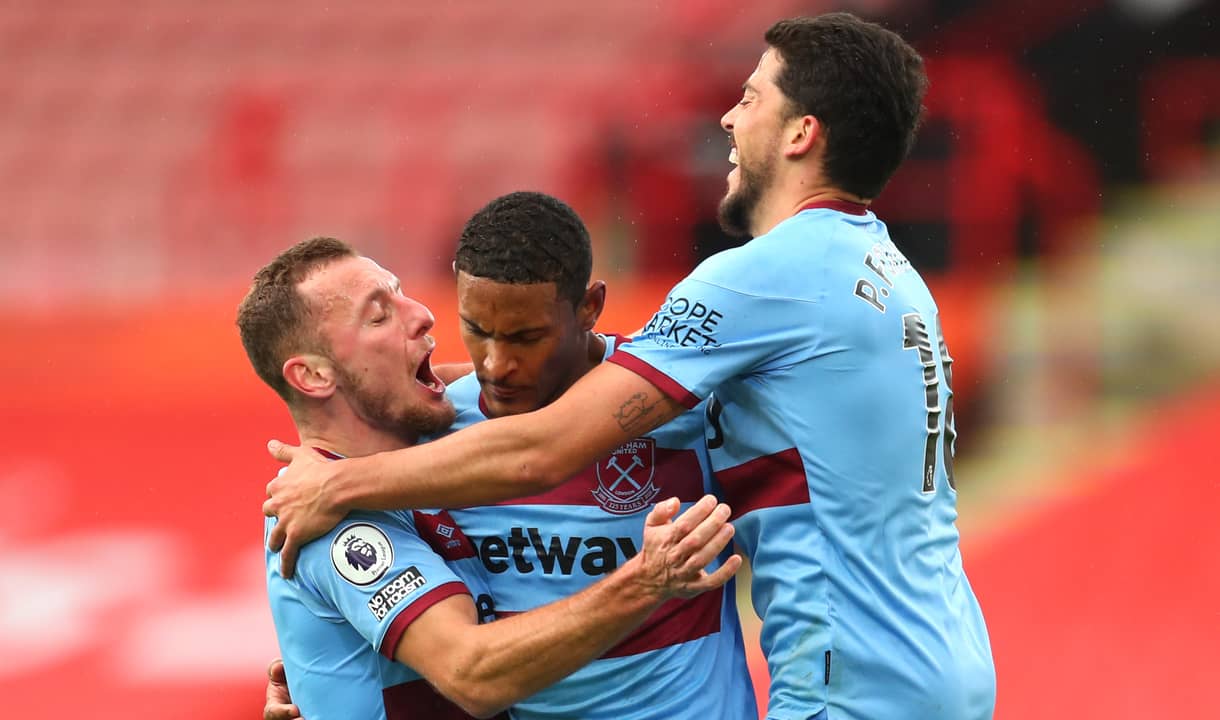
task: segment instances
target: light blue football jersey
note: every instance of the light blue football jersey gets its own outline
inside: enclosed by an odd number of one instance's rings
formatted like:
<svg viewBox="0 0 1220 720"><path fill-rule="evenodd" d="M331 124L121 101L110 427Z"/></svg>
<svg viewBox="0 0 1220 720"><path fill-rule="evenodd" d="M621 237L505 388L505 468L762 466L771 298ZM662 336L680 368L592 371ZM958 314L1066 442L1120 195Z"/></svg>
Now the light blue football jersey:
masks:
<svg viewBox="0 0 1220 720"><path fill-rule="evenodd" d="M753 562L753 604L764 621L761 642L772 677L768 718L804 720L825 707L831 720L979 720L993 715L995 671L982 612L962 568L952 473L951 359L941 336L937 307L924 282L892 243L884 225L862 206L838 202L808 207L747 244L711 257L675 287L640 336L609 359L643 376L688 407L707 397L706 433L714 474L723 498L734 508L737 539Z"/></svg>
<svg viewBox="0 0 1220 720"><path fill-rule="evenodd" d="M351 513L333 531L302 547L293 579L287 580L279 573L280 555L266 551L267 588L275 627L293 700L309 720L397 720L466 719L470 717L435 691L417 672L391 658L407 625L440 600L463 593L473 596L482 622L494 618L494 608L472 545L446 514L360 511ZM266 519L264 542L276 519Z"/></svg>
<svg viewBox="0 0 1220 720"><path fill-rule="evenodd" d="M550 492L489 506L450 511L476 547L500 617L529 610L578 592L606 575L636 553L642 542L644 519L653 504L676 495L687 508L708 491L709 476L701 409L684 415L651 435L633 440ZM703 720L758 717L736 610L733 582L723 590L705 593L689 600L670 600L627 638L598 659L554 685L512 706L512 716L519 720ZM455 431L486 419L477 379L472 374L453 383L447 391L458 412ZM606 336L608 356L619 338Z"/></svg>

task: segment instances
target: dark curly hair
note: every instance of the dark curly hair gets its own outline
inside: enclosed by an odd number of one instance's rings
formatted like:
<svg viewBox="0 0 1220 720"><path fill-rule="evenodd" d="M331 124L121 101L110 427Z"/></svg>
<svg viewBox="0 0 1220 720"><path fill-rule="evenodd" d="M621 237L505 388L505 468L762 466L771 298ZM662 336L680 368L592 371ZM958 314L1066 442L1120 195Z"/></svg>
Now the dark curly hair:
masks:
<svg viewBox="0 0 1220 720"><path fill-rule="evenodd" d="M309 325L311 309L296 287L315 270L339 259L358 255L355 249L343 241L327 237L316 237L298 243L280 254L255 274L252 285L239 306L236 321L243 346L257 375L291 406L297 397L282 375L282 365L290 355L300 352L320 349L321 340Z"/></svg>
<svg viewBox="0 0 1220 720"><path fill-rule="evenodd" d="M897 34L848 13L837 12L818 16L787 19L775 23L765 34L766 43L778 52L782 65L775 83L789 100L793 116L814 115L827 130L827 144L823 168L828 180L837 187L864 198L875 198L911 149L919 124L927 81L921 56Z"/></svg>
<svg viewBox="0 0 1220 720"><path fill-rule="evenodd" d="M473 276L511 284L556 283L558 295L578 306L583 299L592 272L592 250L587 228L572 208L555 197L537 192L515 192L494 199L471 217L463 228L455 256L455 269Z"/></svg>

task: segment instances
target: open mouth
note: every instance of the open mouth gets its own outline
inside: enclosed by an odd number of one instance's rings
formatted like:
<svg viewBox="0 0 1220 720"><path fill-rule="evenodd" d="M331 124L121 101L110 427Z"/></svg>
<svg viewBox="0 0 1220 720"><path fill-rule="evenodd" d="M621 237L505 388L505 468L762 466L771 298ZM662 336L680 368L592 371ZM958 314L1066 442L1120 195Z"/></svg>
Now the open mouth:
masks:
<svg viewBox="0 0 1220 720"><path fill-rule="evenodd" d="M430 360L433 351L429 350L421 361L415 377L416 382L435 393L443 393L445 389L445 384L433 371Z"/></svg>

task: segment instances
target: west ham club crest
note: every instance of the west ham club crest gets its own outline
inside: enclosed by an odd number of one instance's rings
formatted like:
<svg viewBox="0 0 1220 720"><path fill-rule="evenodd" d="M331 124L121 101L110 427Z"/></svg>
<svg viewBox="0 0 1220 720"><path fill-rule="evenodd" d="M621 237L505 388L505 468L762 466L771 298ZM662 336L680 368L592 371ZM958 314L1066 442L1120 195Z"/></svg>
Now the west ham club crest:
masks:
<svg viewBox="0 0 1220 720"><path fill-rule="evenodd" d="M633 514L648 506L661 491L654 483L655 461L655 441L651 438L637 438L622 445L607 458L598 462L596 466L598 488L592 491L593 496L606 511L618 515Z"/></svg>

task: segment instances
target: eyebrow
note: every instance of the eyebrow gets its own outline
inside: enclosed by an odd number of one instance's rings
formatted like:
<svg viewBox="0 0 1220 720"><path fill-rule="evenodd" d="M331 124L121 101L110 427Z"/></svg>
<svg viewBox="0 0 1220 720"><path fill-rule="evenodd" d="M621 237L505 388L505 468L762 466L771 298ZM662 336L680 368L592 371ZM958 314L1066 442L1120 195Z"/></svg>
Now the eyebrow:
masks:
<svg viewBox="0 0 1220 720"><path fill-rule="evenodd" d="M401 292L401 280L396 276L392 276L388 285L384 284L380 284L376 286L365 295L358 304L360 308L363 308L372 302L383 298L394 293Z"/></svg>
<svg viewBox="0 0 1220 720"><path fill-rule="evenodd" d="M384 286L378 286L367 293L359 302L354 304L357 311L360 315L365 314L370 306L379 301L383 300L390 295L390 291Z"/></svg>
<svg viewBox="0 0 1220 720"><path fill-rule="evenodd" d="M499 335L508 338L516 338L534 333L546 332L548 328L544 326L522 328L511 333L499 333ZM497 334L487 330L467 316L459 314L461 320L472 329L483 335L492 336Z"/></svg>

